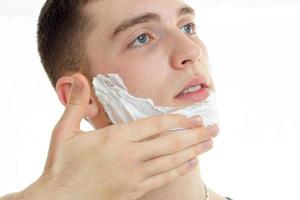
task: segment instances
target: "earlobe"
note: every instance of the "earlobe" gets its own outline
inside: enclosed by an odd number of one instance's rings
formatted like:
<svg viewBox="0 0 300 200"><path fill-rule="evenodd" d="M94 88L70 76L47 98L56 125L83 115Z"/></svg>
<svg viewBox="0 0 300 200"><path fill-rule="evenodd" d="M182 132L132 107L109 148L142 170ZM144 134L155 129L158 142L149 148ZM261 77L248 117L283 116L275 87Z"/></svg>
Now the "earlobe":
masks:
<svg viewBox="0 0 300 200"><path fill-rule="evenodd" d="M92 119L93 118L98 114L99 110L97 103L93 98L92 96L90 99L90 100L87 110L85 114L85 117L89 119Z"/></svg>
<svg viewBox="0 0 300 200"><path fill-rule="evenodd" d="M70 97L73 80L72 76L63 76L57 81L56 88L56 92L59 99L63 106L66 106L68 102L69 97ZM86 110L85 117L86 118L91 118L95 117L98 113L99 110L97 102L95 100L91 94L89 98L90 98L88 106ZM84 84L83 81L82 84Z"/></svg>

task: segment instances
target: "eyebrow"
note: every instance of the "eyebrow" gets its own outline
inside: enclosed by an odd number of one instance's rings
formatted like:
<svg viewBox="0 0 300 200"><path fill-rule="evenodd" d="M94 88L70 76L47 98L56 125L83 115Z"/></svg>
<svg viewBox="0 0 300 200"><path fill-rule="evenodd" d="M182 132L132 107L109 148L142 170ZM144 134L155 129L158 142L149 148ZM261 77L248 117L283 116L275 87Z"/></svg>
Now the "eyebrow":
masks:
<svg viewBox="0 0 300 200"><path fill-rule="evenodd" d="M139 24L146 23L153 21L160 22L161 20L160 16L158 14L152 13L145 13L145 14L135 17L127 19L120 23L114 30L110 37L110 40L112 40L118 35L128 29ZM195 13L194 9L189 6L184 6L180 8L179 8L176 13L177 18L178 18L184 15L195 15Z"/></svg>

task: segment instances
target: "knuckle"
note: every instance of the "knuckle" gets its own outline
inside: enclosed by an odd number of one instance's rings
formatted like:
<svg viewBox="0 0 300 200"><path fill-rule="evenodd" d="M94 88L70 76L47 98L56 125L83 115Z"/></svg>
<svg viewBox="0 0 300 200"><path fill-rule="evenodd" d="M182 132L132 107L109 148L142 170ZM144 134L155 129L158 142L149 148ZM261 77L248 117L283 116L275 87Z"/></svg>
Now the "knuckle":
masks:
<svg viewBox="0 0 300 200"><path fill-rule="evenodd" d="M213 141L211 139L209 140L205 143L205 149L209 150L213 148Z"/></svg>
<svg viewBox="0 0 300 200"><path fill-rule="evenodd" d="M209 128L204 127L200 127L198 133L198 141L202 141L210 138L210 133Z"/></svg>
<svg viewBox="0 0 300 200"><path fill-rule="evenodd" d="M131 177L133 180L132 179L132 184L134 187L135 188L143 182L145 178L142 170L140 169L136 169L133 173Z"/></svg>
<svg viewBox="0 0 300 200"><path fill-rule="evenodd" d="M180 156L178 155L172 155L174 156L170 156L168 160L168 164L172 166L173 166L177 165L180 161Z"/></svg>
<svg viewBox="0 0 300 200"><path fill-rule="evenodd" d="M135 161L137 157L136 154L136 153L133 148L130 147L126 149L127 150L122 151L121 156L120 154L121 160L125 163L131 163Z"/></svg>
<svg viewBox="0 0 300 200"><path fill-rule="evenodd" d="M197 145L197 146L194 150L195 154L197 154L197 156L205 152L207 147L205 147L205 144L199 144L201 145Z"/></svg>
<svg viewBox="0 0 300 200"><path fill-rule="evenodd" d="M184 127L191 126L192 123L190 119L187 117L183 115L177 114L168 114L166 119L165 117L165 119L169 121L173 120L173 124L174 123L180 126L180 127Z"/></svg>
<svg viewBox="0 0 300 200"><path fill-rule="evenodd" d="M209 150L213 147L213 144L212 139L210 139L204 142L199 144L193 148L194 154L197 154L193 157L195 157Z"/></svg>
<svg viewBox="0 0 300 200"><path fill-rule="evenodd" d="M80 108L83 104L82 101L82 97L75 95L70 95L70 97L67 103L68 106L76 109Z"/></svg>
<svg viewBox="0 0 300 200"><path fill-rule="evenodd" d="M177 120L177 124L178 124L182 127L190 127L192 124L191 120L185 116L181 115L178 115Z"/></svg>
<svg viewBox="0 0 300 200"><path fill-rule="evenodd" d="M120 130L125 130L124 125L120 124L117 124L119 125L105 127L106 130L105 131L107 135L107 139L113 142L118 141L123 137L125 133Z"/></svg>
<svg viewBox="0 0 300 200"><path fill-rule="evenodd" d="M172 142L170 142L171 149L177 151L179 151L181 149L183 141L182 143L182 141L180 136L177 135L173 137Z"/></svg>
<svg viewBox="0 0 300 200"><path fill-rule="evenodd" d="M155 125L157 130L164 130L164 128L166 125L166 121L163 119L159 120L158 120Z"/></svg>
<svg viewBox="0 0 300 200"><path fill-rule="evenodd" d="M136 185L139 185L143 183L147 177L148 175L148 169L144 167L145 168L140 168L136 171L138 172L137 174L135 170L134 174L136 177Z"/></svg>
<svg viewBox="0 0 300 200"><path fill-rule="evenodd" d="M163 181L164 183L168 183L171 182L172 178L173 179L175 172L176 171L172 171L168 173L164 176L163 177Z"/></svg>
<svg viewBox="0 0 300 200"><path fill-rule="evenodd" d="M193 148L189 150L191 151L188 152L188 156L187 157L188 159L193 158L197 156L198 156L197 148Z"/></svg>
<svg viewBox="0 0 300 200"><path fill-rule="evenodd" d="M115 141L116 139L116 132L114 131L112 127L104 127L106 128L102 129L100 134L99 135L101 134L102 137L99 137L100 140L104 140L102 141L107 144L113 142L111 141Z"/></svg>

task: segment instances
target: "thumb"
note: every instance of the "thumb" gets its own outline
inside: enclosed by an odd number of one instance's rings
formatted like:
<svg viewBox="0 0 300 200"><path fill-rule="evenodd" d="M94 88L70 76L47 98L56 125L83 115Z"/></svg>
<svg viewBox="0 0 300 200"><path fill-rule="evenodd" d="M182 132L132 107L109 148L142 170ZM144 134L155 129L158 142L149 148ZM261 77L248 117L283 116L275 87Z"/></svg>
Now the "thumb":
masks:
<svg viewBox="0 0 300 200"><path fill-rule="evenodd" d="M57 137L55 142L64 141L80 133L80 125L81 121L84 117L89 102L90 96L90 91L88 82L86 78L81 74L77 73L77 74L73 75L72 80L71 92L70 93L65 110L61 118L57 124L54 133Z"/></svg>

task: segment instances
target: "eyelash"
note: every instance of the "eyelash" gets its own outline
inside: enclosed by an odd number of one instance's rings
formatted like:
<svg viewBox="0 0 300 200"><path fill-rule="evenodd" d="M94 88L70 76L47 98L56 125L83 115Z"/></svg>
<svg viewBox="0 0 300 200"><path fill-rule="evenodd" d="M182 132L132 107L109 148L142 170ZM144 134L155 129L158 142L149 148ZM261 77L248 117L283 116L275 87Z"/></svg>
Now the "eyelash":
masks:
<svg viewBox="0 0 300 200"><path fill-rule="evenodd" d="M146 33L144 33L140 35L133 40L128 46L128 48L138 48L142 47L147 44L148 44L148 42L143 45L137 46L138 47L133 46L135 42L139 39L139 37L143 36L147 36L148 40L146 41L153 39L150 34ZM193 31L192 33L189 33L189 35L195 35L196 33L195 28L196 30L196 25L193 23L187 23L189 24L185 24L182 28L181 26L180 30L186 26L191 25L191 27Z"/></svg>

